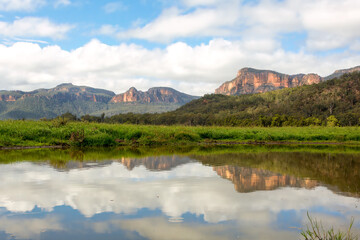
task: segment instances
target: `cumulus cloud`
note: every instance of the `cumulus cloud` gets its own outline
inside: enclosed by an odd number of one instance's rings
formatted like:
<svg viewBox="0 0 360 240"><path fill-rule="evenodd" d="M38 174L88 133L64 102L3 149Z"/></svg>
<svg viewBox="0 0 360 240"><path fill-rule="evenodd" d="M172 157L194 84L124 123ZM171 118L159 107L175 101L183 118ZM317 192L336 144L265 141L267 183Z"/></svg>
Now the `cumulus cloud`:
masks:
<svg viewBox="0 0 360 240"><path fill-rule="evenodd" d="M135 38L144 39L156 42L161 42L165 43L177 38L184 37L192 37L225 36L232 35L233 31L229 28L236 22L238 17L236 9L232 4L228 3L229 4L222 4L218 7L214 8L198 8L190 12L183 13L183 11L176 7L165 9L158 18L142 27L131 29L117 34L117 37L121 39L130 38Z"/></svg>
<svg viewBox="0 0 360 240"><path fill-rule="evenodd" d="M46 4L46 0L0 0L0 11L32 11Z"/></svg>
<svg viewBox="0 0 360 240"><path fill-rule="evenodd" d="M44 37L54 39L61 39L65 37L67 32L73 28L73 25L63 24L56 24L52 22L47 18L29 17L20 18L15 20L11 23L0 21L0 36L5 37Z"/></svg>
<svg viewBox="0 0 360 240"><path fill-rule="evenodd" d="M228 1L208 0L198 0L194 1L182 0L184 8L178 7L167 8L154 20L144 26L121 31L116 35L121 39L132 38L165 43L181 38L198 37L215 37L220 36L237 37L255 39L279 39L283 33L305 32L307 36L305 48L309 51L325 51L331 49L351 46L354 41L360 39L360 32L355 30L360 28L360 2L356 0L347 0L343 1L331 0L314 1L310 0L261 0L254 3L242 2L235 0Z"/></svg>
<svg viewBox="0 0 360 240"><path fill-rule="evenodd" d="M272 40L230 41L222 39L214 39L205 44L191 46L183 42L177 42L169 45L163 49L154 48L150 50L135 44L123 44L111 46L96 40L92 40L87 44L71 51L64 50L58 46L48 46L42 47L36 43L18 42L10 46L0 45L0 84L2 89L32 90L39 87L51 88L63 82L71 82L78 85L85 85L113 90L117 93L123 92L133 86L141 90L146 90L151 87L160 86L171 87L190 94L199 95L212 92L224 82L233 79L240 68L245 67L252 67L264 69L270 69L290 74L315 72L325 76L340 68L348 68L360 63L360 56L353 53L318 56L303 52L291 53L283 51Z"/></svg>

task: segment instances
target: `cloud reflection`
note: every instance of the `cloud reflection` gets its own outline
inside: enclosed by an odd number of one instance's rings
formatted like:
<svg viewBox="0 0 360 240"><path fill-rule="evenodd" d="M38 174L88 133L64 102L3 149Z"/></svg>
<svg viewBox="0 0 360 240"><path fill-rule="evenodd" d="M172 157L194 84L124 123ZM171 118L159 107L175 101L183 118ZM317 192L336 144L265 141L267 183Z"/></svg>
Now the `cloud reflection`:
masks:
<svg viewBox="0 0 360 240"><path fill-rule="evenodd" d="M194 239L208 239L217 238L215 232L226 232L229 226L221 225L227 221L235 221L235 231L241 232L243 239L260 239L270 236L274 239L292 239L298 236L297 232L289 228L280 230L275 228L279 212L291 210L305 223L307 210L332 209L321 216L326 219L329 214L338 222L343 222L355 214L360 217L360 212L356 206L358 199L335 194L324 187L316 187L312 189L306 189L285 187L270 191L259 191L248 193L239 193L235 191L232 182L218 176L212 167L193 162L178 166L169 171L153 172L142 166L135 167L130 171L123 165L119 163L84 169L75 169L65 172L56 170L49 166L30 163L20 163L0 166L0 174L2 178L0 185L0 206L13 213L22 213L30 211L37 207L46 212L52 212L54 207L65 205L79 211L84 217L88 218L107 212L119 214L136 214L139 209L160 210L166 216L131 219L127 220L108 219L87 225L97 233L108 232L116 226L120 229L125 229L138 232L141 236L151 239L174 239L178 236L198 236ZM40 219L13 219L5 216L6 212L0 212L0 230L13 234L20 238L32 238L44 229L51 230L62 230L62 223L55 217ZM180 218L187 212L203 218L206 224L172 223L167 220L171 218ZM154 225L165 231L153 231ZM19 229L15 226L26 226Z"/></svg>

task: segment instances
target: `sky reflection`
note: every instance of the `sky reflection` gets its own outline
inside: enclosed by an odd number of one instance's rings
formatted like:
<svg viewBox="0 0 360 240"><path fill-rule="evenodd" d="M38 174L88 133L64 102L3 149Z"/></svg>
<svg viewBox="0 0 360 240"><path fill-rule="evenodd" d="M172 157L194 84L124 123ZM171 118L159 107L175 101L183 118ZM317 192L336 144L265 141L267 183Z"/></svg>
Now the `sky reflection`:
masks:
<svg viewBox="0 0 360 240"><path fill-rule="evenodd" d="M355 227L360 229L360 206L359 199L336 194L321 184L312 185L308 188L286 184L275 188L243 192L236 191L236 182L220 176L216 168L178 157L181 163L163 171L145 168L146 164L139 164L130 168L125 164L118 162L111 162L102 165L92 164L83 169L73 168L67 171L59 171L48 165L25 162L0 166L0 239L96 239L173 239L263 239L295 239L299 237L298 229L307 222L306 215L307 211L327 224L343 227L350 222L351 217L355 217ZM257 173L257 179L266 174L266 179L276 177L276 185L281 175L267 171L253 170L252 174ZM252 184L252 181L242 181L243 184ZM298 184L302 179L290 180ZM244 168L233 172L243 172ZM240 176L246 180L247 174ZM174 158L169 157L173 163Z"/></svg>

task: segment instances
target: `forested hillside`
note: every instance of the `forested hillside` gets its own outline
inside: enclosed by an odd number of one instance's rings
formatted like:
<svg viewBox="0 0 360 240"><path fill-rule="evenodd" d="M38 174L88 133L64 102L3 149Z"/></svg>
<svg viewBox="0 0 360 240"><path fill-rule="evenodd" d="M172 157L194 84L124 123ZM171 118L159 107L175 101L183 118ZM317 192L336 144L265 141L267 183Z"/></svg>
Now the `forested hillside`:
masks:
<svg viewBox="0 0 360 240"><path fill-rule="evenodd" d="M265 93L235 96L229 96L210 94L191 102L174 111L160 114L122 114L106 119L106 121L119 123L154 124L163 124L170 125L174 124L197 125L249 126L298 126L321 125L340 125L353 126L359 124L360 112L360 72L346 74L339 78L330 80L317 84L279 90Z"/></svg>

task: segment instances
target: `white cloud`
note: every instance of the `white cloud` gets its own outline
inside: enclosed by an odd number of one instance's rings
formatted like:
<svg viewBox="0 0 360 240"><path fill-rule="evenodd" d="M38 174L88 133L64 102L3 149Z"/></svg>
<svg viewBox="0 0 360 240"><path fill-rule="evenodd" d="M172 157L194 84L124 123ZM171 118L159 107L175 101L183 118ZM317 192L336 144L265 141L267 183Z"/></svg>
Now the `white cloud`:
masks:
<svg viewBox="0 0 360 240"><path fill-rule="evenodd" d="M46 0L0 0L0 11L32 11L46 4Z"/></svg>
<svg viewBox="0 0 360 240"><path fill-rule="evenodd" d="M73 28L73 25L63 24L56 24L52 22L47 18L27 17L23 17L25 18L20 18L11 23L0 21L0 36L5 37L44 37L54 39L60 39L64 38L67 32Z"/></svg>
<svg viewBox="0 0 360 240"><path fill-rule="evenodd" d="M40 239L40 236L43 231L46 230L58 231L63 230L63 226L59 222L61 221L56 217L46 217L42 219L31 218L25 219L14 219L4 217L0 217L0 230L1 230L22 239L30 239L28 238L36 239Z"/></svg>
<svg viewBox="0 0 360 240"><path fill-rule="evenodd" d="M142 27L136 27L119 32L117 36L121 39L144 39L153 42L167 43L180 38L201 37L240 37L244 39L270 39L277 40L285 33L295 33L302 32L307 35L306 46L308 51L324 51L344 47L352 47L353 42L360 39L360 32L356 30L360 28L360 1L356 0L323 0L319 1L307 0L262 0L249 4L248 2L242 3L236 0L223 1L213 0L182 0L184 8L178 6L167 8L155 19Z"/></svg>
<svg viewBox="0 0 360 240"><path fill-rule="evenodd" d="M185 6L189 7L206 6L213 6L217 4L220 4L224 2L223 0L182 0L182 2ZM230 1L228 0L227 0L228 2Z"/></svg>
<svg viewBox="0 0 360 240"><path fill-rule="evenodd" d="M353 40L358 39L360 36L360 32L355 30L360 28L360 2L356 0L346 0L342 1L334 0L323 0L319 1L305 0L287 0L283 1L271 0L261 0L258 4L246 5L242 8L241 15L241 22L245 24L248 28L243 33L243 35L253 35L258 37L265 36L271 36L275 37L280 34L284 33L305 32L307 35L307 41L306 46L308 51L323 51L352 45Z"/></svg>
<svg viewBox="0 0 360 240"><path fill-rule="evenodd" d="M122 11L127 9L125 5L121 2L110 2L105 5L104 6L103 8L106 13L113 13L118 11Z"/></svg>
<svg viewBox="0 0 360 240"><path fill-rule="evenodd" d="M107 25L103 25L100 27L101 28L92 32L93 35L111 35L109 36L115 35L117 31L117 27L116 27L112 25L106 24Z"/></svg>
<svg viewBox="0 0 360 240"><path fill-rule="evenodd" d="M56 0L54 3L54 7L56 8L62 6L67 6L71 4L71 1L69 0Z"/></svg>
<svg viewBox="0 0 360 240"><path fill-rule="evenodd" d="M144 39L156 42L161 42L165 43L180 37L193 37L224 36L232 35L233 34L232 30L227 27L232 26L237 20L237 8L230 4L221 4L221 7L217 8L199 8L188 13L183 14L183 11L175 7L164 10L158 18L142 27L135 28L130 30L118 33L117 37L121 39L128 38L137 38Z"/></svg>
<svg viewBox="0 0 360 240"><path fill-rule="evenodd" d="M71 82L75 84L110 89L118 93L123 92L133 86L141 90L146 90L151 87L160 86L168 86L190 94L199 95L212 92L224 82L230 80L236 76L237 70L243 67L252 67L264 69L270 69L290 74L315 72L324 75L328 75L337 69L352 67L360 64L360 56L351 53L331 55L320 57L302 52L298 53L291 53L283 51L270 41L239 42L233 42L220 39L215 39L206 44L199 45L192 47L181 41L170 45L164 49L156 49L150 50L136 44L122 44L115 46L110 46L94 40L83 46L71 51L66 51L57 46L49 46L41 47L37 44L31 43L19 42L10 46L0 45L0 85L2 89L32 90L39 87L51 88L63 82ZM257 43L262 45L257 47Z"/></svg>

